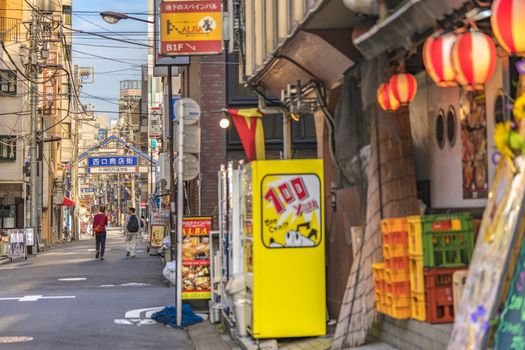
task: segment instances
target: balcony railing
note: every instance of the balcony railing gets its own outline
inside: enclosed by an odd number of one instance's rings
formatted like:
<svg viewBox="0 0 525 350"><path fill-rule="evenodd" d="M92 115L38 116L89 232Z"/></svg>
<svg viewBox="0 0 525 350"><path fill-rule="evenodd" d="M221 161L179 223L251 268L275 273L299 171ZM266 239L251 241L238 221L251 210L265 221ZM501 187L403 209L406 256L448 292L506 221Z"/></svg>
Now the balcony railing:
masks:
<svg viewBox="0 0 525 350"><path fill-rule="evenodd" d="M18 42L20 37L21 20L16 18L12 18L0 17L0 38L5 42Z"/></svg>

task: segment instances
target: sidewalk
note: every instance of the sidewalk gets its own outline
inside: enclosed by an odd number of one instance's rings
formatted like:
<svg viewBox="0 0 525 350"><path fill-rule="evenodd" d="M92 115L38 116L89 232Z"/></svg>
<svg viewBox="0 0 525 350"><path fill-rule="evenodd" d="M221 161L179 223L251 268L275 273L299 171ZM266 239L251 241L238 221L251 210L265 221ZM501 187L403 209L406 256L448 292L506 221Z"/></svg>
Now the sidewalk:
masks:
<svg viewBox="0 0 525 350"><path fill-rule="evenodd" d="M201 323L187 328L196 350L247 350L249 348L245 346L239 347L228 335L220 333L218 327L207 321ZM278 345L278 350L326 350L330 348L331 340L330 336L294 340L288 340L280 341ZM359 347L349 348L345 350L398 350L384 343L378 342ZM266 347L261 347L261 349L272 349L269 343ZM250 350L256 348L250 347Z"/></svg>

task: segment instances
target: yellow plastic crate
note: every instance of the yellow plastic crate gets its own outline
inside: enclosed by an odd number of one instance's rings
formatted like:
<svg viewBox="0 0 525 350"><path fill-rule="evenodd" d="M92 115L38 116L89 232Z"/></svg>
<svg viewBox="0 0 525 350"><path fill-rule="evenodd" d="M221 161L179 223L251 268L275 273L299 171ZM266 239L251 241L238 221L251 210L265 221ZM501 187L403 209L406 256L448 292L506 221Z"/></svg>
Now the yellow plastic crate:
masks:
<svg viewBox="0 0 525 350"><path fill-rule="evenodd" d="M412 293L425 293L424 276L423 256L411 256L409 260L410 274L410 288Z"/></svg>
<svg viewBox="0 0 525 350"><path fill-rule="evenodd" d="M458 311L459 303L461 302L461 298L463 290L465 286L468 275L468 270L462 270L454 272L453 277L453 287L454 309L454 314L457 315Z"/></svg>
<svg viewBox="0 0 525 350"><path fill-rule="evenodd" d="M411 313L412 313L411 317L414 319L421 321L426 321L426 310L424 293L413 293L411 296Z"/></svg>
<svg viewBox="0 0 525 350"><path fill-rule="evenodd" d="M383 255L385 259L389 259L398 257L402 257L409 256L408 245L395 244L389 245L391 244L383 244Z"/></svg>
<svg viewBox="0 0 525 350"><path fill-rule="evenodd" d="M377 311L384 313L385 308L384 306L386 301L386 297L384 293L381 292L376 290L375 293L375 302Z"/></svg>
<svg viewBox="0 0 525 350"><path fill-rule="evenodd" d="M385 279L384 273L385 265L384 263L373 263L372 266L374 278L375 282L376 281L386 280Z"/></svg>
<svg viewBox="0 0 525 350"><path fill-rule="evenodd" d="M421 216L411 216L407 218L408 226L408 248L410 256L422 256L423 254L422 228L421 221Z"/></svg>
<svg viewBox="0 0 525 350"><path fill-rule="evenodd" d="M410 281L410 274L408 270L397 270L385 269L384 271L385 281L388 283L392 283Z"/></svg>
<svg viewBox="0 0 525 350"><path fill-rule="evenodd" d="M403 217L404 218L393 218L385 219L381 220L381 230L383 234L405 232L407 231L407 218Z"/></svg>
<svg viewBox="0 0 525 350"><path fill-rule="evenodd" d="M389 293L386 294L387 305L389 305L389 315L394 318L401 319L405 319L410 318L412 313L411 308L411 296L400 296Z"/></svg>

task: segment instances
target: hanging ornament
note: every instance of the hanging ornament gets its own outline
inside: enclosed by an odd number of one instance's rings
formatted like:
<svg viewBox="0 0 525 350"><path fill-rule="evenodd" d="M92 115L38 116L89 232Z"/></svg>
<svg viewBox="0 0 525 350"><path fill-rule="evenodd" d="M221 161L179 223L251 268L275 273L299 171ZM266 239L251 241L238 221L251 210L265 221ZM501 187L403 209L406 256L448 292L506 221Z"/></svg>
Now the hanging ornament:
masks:
<svg viewBox="0 0 525 350"><path fill-rule="evenodd" d="M492 13L491 22L492 30L499 43L505 50L511 54L525 55L525 2L522 0L495 0L492 5Z"/></svg>
<svg viewBox="0 0 525 350"><path fill-rule="evenodd" d="M458 36L452 50L452 62L456 76L457 81L468 90L483 90L484 85L490 79L494 72L496 65L496 51L495 44L489 36L480 32L472 31L474 32L466 32Z"/></svg>
<svg viewBox="0 0 525 350"><path fill-rule="evenodd" d="M383 110L388 111L394 111L399 109L400 105L399 101L394 97L390 88L389 83L384 83L379 86L377 93L377 99L378 103Z"/></svg>
<svg viewBox="0 0 525 350"><path fill-rule="evenodd" d="M457 38L456 34L452 32L442 35L438 37L432 36L427 39L423 47L423 61L427 72L434 82L441 87L450 87L457 86L457 82L455 80L455 74L451 60L451 56L452 48Z"/></svg>
<svg viewBox="0 0 525 350"><path fill-rule="evenodd" d="M390 90L395 98L399 101L401 105L405 105L410 103L414 98L417 92L417 83L415 78L412 74L400 73L402 74L397 74L391 77L389 84Z"/></svg>

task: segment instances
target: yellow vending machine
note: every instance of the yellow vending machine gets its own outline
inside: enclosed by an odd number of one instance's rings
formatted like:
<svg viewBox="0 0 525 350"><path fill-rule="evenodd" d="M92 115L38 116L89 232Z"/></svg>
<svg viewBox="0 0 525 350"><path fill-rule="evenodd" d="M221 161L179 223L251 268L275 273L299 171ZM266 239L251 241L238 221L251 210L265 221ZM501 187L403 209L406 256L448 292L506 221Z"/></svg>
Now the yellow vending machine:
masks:
<svg viewBox="0 0 525 350"><path fill-rule="evenodd" d="M274 161L254 161L245 166L243 181L244 203L244 250L247 292L249 302L247 316L247 331L255 338L274 338L314 336L325 335L326 331L324 206L323 177L323 160L276 160Z"/></svg>

